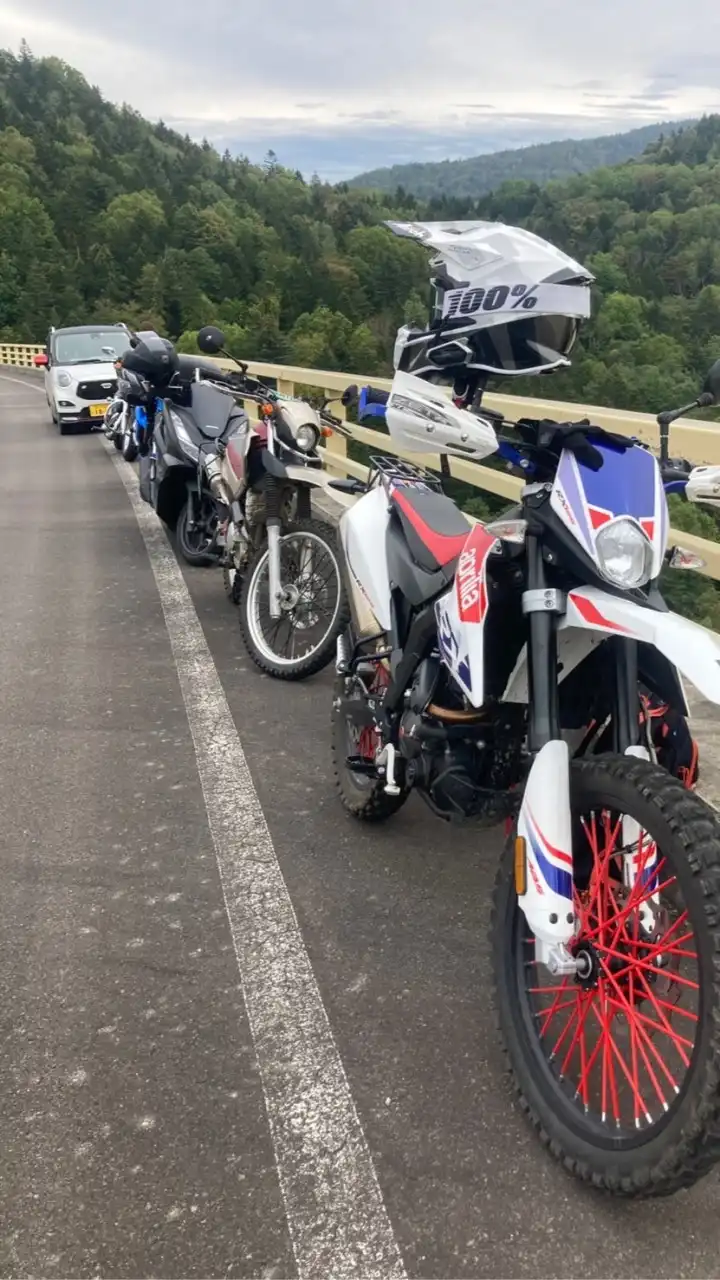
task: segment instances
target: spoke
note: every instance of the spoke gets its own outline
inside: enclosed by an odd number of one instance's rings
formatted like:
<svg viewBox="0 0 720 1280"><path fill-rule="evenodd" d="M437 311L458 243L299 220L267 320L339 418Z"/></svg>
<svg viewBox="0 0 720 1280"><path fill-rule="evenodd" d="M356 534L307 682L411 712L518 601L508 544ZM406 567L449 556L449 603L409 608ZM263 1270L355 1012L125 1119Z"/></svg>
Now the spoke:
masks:
<svg viewBox="0 0 720 1280"><path fill-rule="evenodd" d="M613 987L616 994L613 998L621 1007L626 1016L631 1027L631 1038L633 1028L638 1026L641 1030L648 1047L656 1058L659 1065L676 1092L678 1092L677 1083L671 1074L663 1057L641 1024L645 1019L627 997L617 979L603 966L606 981ZM685 1061L683 1052L677 1040L681 1040L665 1020L665 1025L659 1028L669 1035L677 1050L687 1066L690 1060Z"/></svg>
<svg viewBox="0 0 720 1280"><path fill-rule="evenodd" d="M625 967L614 975L617 978L625 976L631 968L645 971L648 970L656 976L664 976L663 970L639 957L630 957L619 951L609 947L603 947L598 942L597 947L606 955L623 962ZM674 972L671 980L699 992L699 984ZM602 961L605 956L600 956Z"/></svg>
<svg viewBox="0 0 720 1280"><path fill-rule="evenodd" d="M620 1067L627 1080L634 1097L635 1113L637 1117L638 1108L645 1116L649 1115L641 1093L632 1078L619 1049L616 1044L609 1025L608 1026L608 1037L610 1046L618 1061ZM593 1004L592 1008L595 1015L602 1026L602 1019L598 1011Z"/></svg>
<svg viewBox="0 0 720 1280"><path fill-rule="evenodd" d="M554 1060L558 1053L563 1043L574 1023L579 1016L579 1000L576 1000L575 1012L569 1017L563 1030L556 1041L549 1055L550 1060Z"/></svg>
<svg viewBox="0 0 720 1280"><path fill-rule="evenodd" d="M616 916L612 918L608 921L608 925L622 924L627 917L641 906L653 895L649 892L644 898L632 902L628 901L624 907L618 911ZM583 931L582 937L584 941L591 941L598 937L601 928L597 927L589 931ZM661 884L655 892L658 894L675 882L677 877L673 876Z"/></svg>
<svg viewBox="0 0 720 1280"><path fill-rule="evenodd" d="M681 1035L662 1023L656 1021L640 1010L637 1006L633 1006L633 1016L645 1027L661 1032L671 1039L676 1046L682 1045L692 1051L694 1047L695 1041Z"/></svg>
<svg viewBox="0 0 720 1280"><path fill-rule="evenodd" d="M605 1123L607 1115L606 1085L609 1085L610 1095L616 1127L620 1127L621 1121L618 1090L614 1062L610 1045L610 1026L612 1018L609 1012L607 993L603 982L601 989L603 1003L602 1028L601 1040L603 1047L602 1073L603 1079L602 1088L603 1092L602 1101L602 1118Z"/></svg>
<svg viewBox="0 0 720 1280"><path fill-rule="evenodd" d="M671 1025L661 1007L657 1004L650 984L643 973L638 973L638 977L644 988L644 993L660 1019L663 1029L674 1045L686 1068L690 1066L690 1059L683 1048L684 1038L677 1033ZM694 1049L694 1040L690 1047Z"/></svg>
<svg viewBox="0 0 720 1280"><path fill-rule="evenodd" d="M586 1009L593 1007L596 1015L600 1017L601 1025L601 1034L597 1041L582 1073L576 1091L576 1096L586 1089L590 1074L601 1051L603 1052L607 1037L607 1030L598 1011L595 1007L595 999L592 997L587 1000ZM615 1097L616 1113L617 1115L617 1102L616 1089L614 1093L614 1078L610 1077L611 1094Z"/></svg>
<svg viewBox="0 0 720 1280"><path fill-rule="evenodd" d="M566 977L560 987L556 984L552 986L532 987L527 989L529 994L549 994L558 995L558 993L566 993L569 989L569 979Z"/></svg>
<svg viewBox="0 0 720 1280"><path fill-rule="evenodd" d="M583 1001L581 992L578 991L577 1006L578 1025L562 1064L559 1075L564 1078L572 1057L572 1055L581 1037L584 1037L584 1026L588 1011L591 1006L592 1000L587 1000Z"/></svg>
<svg viewBox="0 0 720 1280"><path fill-rule="evenodd" d="M560 984L551 987L537 988L529 988L528 991L534 993L538 992L555 994L555 1003L560 1000L562 996L570 992L570 980L569 976L565 976ZM546 1013L546 1010L541 1011Z"/></svg>
<svg viewBox="0 0 720 1280"><path fill-rule="evenodd" d="M570 1000L557 1005L556 1001L549 1010L541 1010L534 1014L535 1019L545 1018L545 1022L539 1033L542 1038L545 1035L552 1019L557 1014L570 1008L576 1007L577 1003L577 995Z"/></svg>
<svg viewBox="0 0 720 1280"><path fill-rule="evenodd" d="M666 1008L673 1013L697 1023L699 1020L697 1013L683 1007L662 999L655 994L654 999L658 1008Z"/></svg>
<svg viewBox="0 0 720 1280"><path fill-rule="evenodd" d="M648 1037L645 1037L645 1043L638 1034L637 1047L648 1075L652 1083L661 1105L666 1112L670 1108L663 1093L652 1065L647 1055L646 1047L653 1049L654 1047ZM676 1094L678 1091L677 1086L668 1070L666 1070L666 1074ZM660 1056L658 1060L661 1067L665 1069L664 1062ZM620 1009L619 1002L613 1001ZM635 1016L640 1017L636 1009ZM643 1029L638 1025L638 1032Z"/></svg>

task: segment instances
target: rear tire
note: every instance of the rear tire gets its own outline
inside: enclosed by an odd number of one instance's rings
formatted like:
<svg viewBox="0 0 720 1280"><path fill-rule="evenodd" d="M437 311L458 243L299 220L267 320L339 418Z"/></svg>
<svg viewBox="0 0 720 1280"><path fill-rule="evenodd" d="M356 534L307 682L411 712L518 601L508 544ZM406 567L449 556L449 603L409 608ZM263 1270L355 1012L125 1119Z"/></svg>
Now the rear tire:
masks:
<svg viewBox="0 0 720 1280"><path fill-rule="evenodd" d="M331 750L336 790L345 811L358 820L370 823L379 823L393 816L405 803L409 795L409 788L401 788L399 796L386 793L384 780L376 779L358 774L349 769L346 762L349 755L357 754L357 748L352 739L347 721L337 703L347 697L345 677L337 676L334 687L331 726Z"/></svg>
<svg viewBox="0 0 720 1280"><path fill-rule="evenodd" d="M206 567L216 563L216 558L204 550L198 550L196 536L189 530L190 516L190 505L187 500L182 508L178 517L175 531L179 550L183 558L187 563L196 567Z"/></svg>
<svg viewBox="0 0 720 1280"><path fill-rule="evenodd" d="M121 450L124 460L130 463L135 462L138 456L139 450L137 442L134 433L121 435L119 445L116 437L116 447Z"/></svg>
<svg viewBox="0 0 720 1280"><path fill-rule="evenodd" d="M532 936L517 901L513 878L514 839L507 841L494 891L492 930L495 999L498 1022L518 1100L543 1145L575 1177L618 1195L632 1198L665 1195L692 1184L720 1160L720 824L707 804L656 766L645 761L610 755L574 761L571 767L571 800L575 830L582 814L601 821L593 853L578 882L578 851L574 870L579 934L571 945L592 954L596 974L585 981L569 976L557 988L546 969L535 964ZM674 908L657 909L657 933L642 933L635 912L626 911L635 890L624 890L607 831L620 813L634 817L657 847L660 899L667 901L670 888L681 895L684 914L669 925ZM687 956L694 957L696 981L688 980ZM631 1066L617 1069L625 1051ZM588 1046L594 1030L600 1048ZM677 1010L682 1000L698 1008ZM666 983L675 999L663 998ZM649 903L651 888L639 889Z"/></svg>

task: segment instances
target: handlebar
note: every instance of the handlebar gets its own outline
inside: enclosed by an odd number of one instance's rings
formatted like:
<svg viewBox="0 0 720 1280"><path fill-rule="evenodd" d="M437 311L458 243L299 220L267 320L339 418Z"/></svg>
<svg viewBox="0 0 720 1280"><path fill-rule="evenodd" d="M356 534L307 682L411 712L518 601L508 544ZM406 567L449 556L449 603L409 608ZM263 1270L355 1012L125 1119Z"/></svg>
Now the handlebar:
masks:
<svg viewBox="0 0 720 1280"><path fill-rule="evenodd" d="M245 373L221 370L213 371L212 376L206 375L204 369L198 369L196 374L197 380L215 386L221 391L234 393L238 398L260 404L279 404L281 399L276 391L252 376ZM351 432L342 419L331 413L326 407L315 409L322 423L336 433L347 438L351 437Z"/></svg>

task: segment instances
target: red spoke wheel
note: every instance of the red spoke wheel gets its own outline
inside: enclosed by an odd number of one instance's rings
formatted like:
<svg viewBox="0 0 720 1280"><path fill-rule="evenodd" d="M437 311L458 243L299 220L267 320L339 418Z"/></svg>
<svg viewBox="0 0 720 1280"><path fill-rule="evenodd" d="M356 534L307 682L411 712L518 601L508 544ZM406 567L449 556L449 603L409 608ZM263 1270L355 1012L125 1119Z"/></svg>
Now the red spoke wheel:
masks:
<svg viewBox="0 0 720 1280"><path fill-rule="evenodd" d="M496 1000L500 1026L521 1103L547 1147L576 1176L623 1195L663 1195L696 1181L720 1156L720 826L712 809L653 764L606 755L573 763L571 777L576 935L569 946L579 963L577 976L554 977L535 960L535 942L515 896L512 872L513 846L510 840L496 885L493 930ZM639 824L639 839L623 845L623 814Z"/></svg>

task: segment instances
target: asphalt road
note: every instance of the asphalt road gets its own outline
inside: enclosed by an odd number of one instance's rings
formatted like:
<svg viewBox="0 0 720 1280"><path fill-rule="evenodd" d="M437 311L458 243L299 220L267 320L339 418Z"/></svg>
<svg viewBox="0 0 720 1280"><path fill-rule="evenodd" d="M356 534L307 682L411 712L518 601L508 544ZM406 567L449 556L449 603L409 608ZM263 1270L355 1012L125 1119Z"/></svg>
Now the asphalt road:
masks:
<svg viewBox="0 0 720 1280"><path fill-rule="evenodd" d="M329 675L291 689L260 676L245 658L236 621L215 571L182 571L204 634L145 517L142 529L113 460L97 436L58 437L34 376L0 370L0 914L0 1275L10 1277L257 1277L402 1275L425 1277L708 1277L720 1275L720 1223L717 1176L667 1202L625 1205L574 1185L541 1151L512 1105L492 1025L488 985L488 897L500 846L497 836L449 832L413 801L386 828L364 831L345 818L332 792L328 747ZM275 932L256 939L247 909L254 856ZM331 1210L351 1210L341 1245L332 1244L332 1213L318 1210L325 1194ZM197 726L218 726L224 755L209 756ZM221 794L222 759L237 770L242 784ZM317 1054L317 1081L306 1076L309 1049ZM327 1172L342 1170L339 1190ZM363 1246L375 1260L360 1267Z"/></svg>

